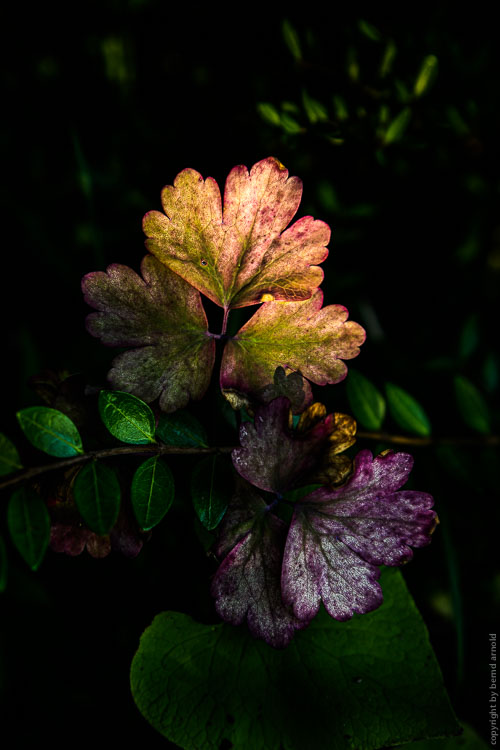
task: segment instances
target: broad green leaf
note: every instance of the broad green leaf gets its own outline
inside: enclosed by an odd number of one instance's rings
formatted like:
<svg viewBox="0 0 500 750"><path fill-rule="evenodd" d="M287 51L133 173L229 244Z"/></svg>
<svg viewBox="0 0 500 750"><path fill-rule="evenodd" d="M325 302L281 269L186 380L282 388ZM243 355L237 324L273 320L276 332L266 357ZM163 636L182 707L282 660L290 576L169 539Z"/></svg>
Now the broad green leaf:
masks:
<svg viewBox="0 0 500 750"><path fill-rule="evenodd" d="M249 172L244 165L232 169L226 181L223 208L219 188L214 179L209 177L204 181L201 175L193 169L185 169L174 179L174 185L165 187L162 193L163 214L153 210L144 217L143 227L148 238L146 245L149 251L168 267L217 304L227 309L255 304L271 299L288 300L307 300L322 282L324 272L316 265L327 258L330 229L324 222L304 217L286 229L298 209L302 193L302 183L297 177L288 177L288 171L277 159L270 157L255 164ZM288 114L280 115L280 124L290 132L290 127L302 129Z"/></svg>
<svg viewBox="0 0 500 750"><path fill-rule="evenodd" d="M13 542L19 553L32 570L37 571L43 559L49 543L51 523L47 508L41 497L32 489L28 487L22 487L13 493L8 504L7 515L8 528Z"/></svg>
<svg viewBox="0 0 500 750"><path fill-rule="evenodd" d="M165 461L158 456L153 456L141 464L134 475L131 487L131 500L136 518L141 529L148 531L160 522L172 505L174 494L174 481L172 473Z"/></svg>
<svg viewBox="0 0 500 750"><path fill-rule="evenodd" d="M218 454L214 454L201 460L194 469L191 481L191 492L194 508L201 522L206 529L211 530L217 527L225 513L233 491L233 477L230 463L226 458Z"/></svg>
<svg viewBox="0 0 500 750"><path fill-rule="evenodd" d="M434 55L429 55L424 58L421 67L414 84L414 93L416 97L422 96L430 87L436 77L438 66L438 58Z"/></svg>
<svg viewBox="0 0 500 750"><path fill-rule="evenodd" d="M131 686L134 699L143 716L165 737L186 750L215 750L227 746L239 750L303 750L307 748L324 748L330 750L367 750L429 738L458 734L459 728L443 686L443 680L423 622L398 570L385 569L381 578L385 601L379 609L346 622L336 622L322 611L307 629L297 633L293 642L286 649L276 650L251 637L245 629L226 625L202 625L182 613L166 612L158 615L143 635L131 668ZM363 721L355 720L362 709Z"/></svg>
<svg viewBox="0 0 500 750"><path fill-rule="evenodd" d="M83 453L82 442L77 428L71 419L63 413L55 409L43 406L32 406L17 412L17 418L21 428L30 442L37 448L50 455L61 457L69 457Z"/></svg>
<svg viewBox="0 0 500 750"><path fill-rule="evenodd" d="M140 399L128 392L102 390L99 395L98 403L100 415L105 425L112 435L123 442L133 444L145 444L154 442L155 426L155 417L150 407Z"/></svg>
<svg viewBox="0 0 500 750"><path fill-rule="evenodd" d="M7 584L7 573L8 567L7 554L4 539L0 534L0 593L3 593L5 591Z"/></svg>
<svg viewBox="0 0 500 750"><path fill-rule="evenodd" d="M471 726L464 722L460 722L463 727L463 733L459 736L436 740L424 740L411 744L411 750L488 750L492 747L484 741Z"/></svg>
<svg viewBox="0 0 500 750"><path fill-rule="evenodd" d="M221 366L221 386L226 396L231 398L234 393L255 393L272 381L276 368L282 366L288 372L298 370L307 379L319 385L341 382L348 370L342 360L356 357L365 338L363 327L352 321L347 321L348 313L344 306L332 305L322 308L323 294L319 289L311 299L301 302L292 302L285 304L278 302L270 302L262 305L254 315L226 345Z"/></svg>
<svg viewBox="0 0 500 750"><path fill-rule="evenodd" d="M106 535L114 525L117 519L120 507L121 493L119 482L113 469L98 461L89 461L77 475L73 488L76 505L85 523L91 530L100 535Z"/></svg>
<svg viewBox="0 0 500 750"><path fill-rule="evenodd" d="M214 340L207 336L207 321L199 293L153 257L146 255L141 265L142 278L127 266L116 264L109 266L106 273L100 272L91 273L84 277L82 284L86 302L98 311L87 316L87 329L107 345L133 348L116 357L108 377L115 389L128 392L149 403L159 397L159 404L162 411L171 412L186 405L190 398L198 399L203 396L209 384L214 360L215 347Z"/></svg>
<svg viewBox="0 0 500 750"><path fill-rule="evenodd" d="M388 382L385 388L387 401L391 415L400 427L411 433L422 436L429 436L431 433L431 427L430 422L423 408L417 401L417 400L403 389Z"/></svg>
<svg viewBox="0 0 500 750"><path fill-rule="evenodd" d="M0 476L6 475L22 468L22 464L17 450L13 443L2 433L0 433Z"/></svg>
<svg viewBox="0 0 500 750"><path fill-rule="evenodd" d="M488 434L490 431L490 421L488 408L483 396L473 383L463 376L456 376L454 380L455 394L459 410L464 421L471 428L482 434Z"/></svg>
<svg viewBox="0 0 500 750"><path fill-rule="evenodd" d="M262 119L272 125L277 126L281 126L281 118L279 113L275 107L271 104L267 102L259 102L257 105L257 109Z"/></svg>
<svg viewBox="0 0 500 750"><path fill-rule="evenodd" d="M409 107L405 107L392 121L389 125L385 133L383 141L385 145L398 141L401 139L409 124L411 117L411 110Z"/></svg>
<svg viewBox="0 0 500 750"><path fill-rule="evenodd" d="M348 400L354 416L359 423L369 430L378 430L381 428L385 414L386 406L384 397L370 380L356 370L350 369L346 382L346 389Z"/></svg>
<svg viewBox="0 0 500 750"><path fill-rule="evenodd" d="M208 447L206 431L197 418L187 411L182 410L168 415L162 415L159 420L156 432L161 441L167 445L186 447Z"/></svg>

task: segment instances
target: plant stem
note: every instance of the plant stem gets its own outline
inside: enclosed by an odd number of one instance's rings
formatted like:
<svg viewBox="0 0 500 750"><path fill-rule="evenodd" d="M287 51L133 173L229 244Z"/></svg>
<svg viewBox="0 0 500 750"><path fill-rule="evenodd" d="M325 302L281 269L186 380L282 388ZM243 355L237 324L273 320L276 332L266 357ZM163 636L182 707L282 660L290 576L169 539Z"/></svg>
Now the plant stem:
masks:
<svg viewBox="0 0 500 750"><path fill-rule="evenodd" d="M500 445L500 436L496 435L485 435L470 437L422 437L414 436L394 435L382 432L372 432L358 431L356 435L357 438L387 442L397 444L419 446L442 445L471 446L496 446Z"/></svg>
<svg viewBox="0 0 500 750"><path fill-rule="evenodd" d="M227 330L227 323L228 319L229 309L228 307L224 307L224 314L222 328L220 336L222 336L221 337L225 335Z"/></svg>

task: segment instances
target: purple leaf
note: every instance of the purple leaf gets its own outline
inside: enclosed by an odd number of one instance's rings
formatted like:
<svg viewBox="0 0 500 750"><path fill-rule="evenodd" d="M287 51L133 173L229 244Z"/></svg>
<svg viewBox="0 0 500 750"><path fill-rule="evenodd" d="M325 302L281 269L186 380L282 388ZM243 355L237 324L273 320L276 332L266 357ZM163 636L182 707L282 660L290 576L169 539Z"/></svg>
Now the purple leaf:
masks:
<svg viewBox="0 0 500 750"><path fill-rule="evenodd" d="M159 397L160 409L170 412L186 405L190 398L200 399L208 387L213 366L215 346L213 339L207 336L207 322L199 293L177 275L168 269L152 256L145 256L141 266L142 278L126 266L115 264L109 266L106 273L100 272L91 273L84 277L82 284L86 302L98 311L87 316L87 327L90 333L109 346L137 347L116 357L108 376L113 388L131 393L149 403Z"/></svg>
<svg viewBox="0 0 500 750"><path fill-rule="evenodd" d="M226 555L218 569L212 583L212 593L216 601L216 610L222 619L234 625L241 625L246 618L251 633L276 648L283 648L291 640L296 629L301 629L306 624L299 621L283 603L280 586L281 567L286 534L286 524L271 513L260 495L247 484L241 481L222 524L217 551L218 556Z"/></svg>
<svg viewBox="0 0 500 750"><path fill-rule="evenodd" d="M409 454L389 452L374 459L369 450L363 450L355 458L355 470L349 481L339 489L320 488L297 503L287 539L283 561L282 578L282 592L284 601L292 607L295 615L307 623L318 613L321 599L331 616L338 620L347 620L355 613L365 613L378 607L382 602L382 591L377 581L380 573L378 565L399 565L411 559L413 553L411 547L422 547L429 543L431 534L437 522L437 516L432 509L433 498L426 493L414 491L397 491L406 481L413 465L413 459Z"/></svg>

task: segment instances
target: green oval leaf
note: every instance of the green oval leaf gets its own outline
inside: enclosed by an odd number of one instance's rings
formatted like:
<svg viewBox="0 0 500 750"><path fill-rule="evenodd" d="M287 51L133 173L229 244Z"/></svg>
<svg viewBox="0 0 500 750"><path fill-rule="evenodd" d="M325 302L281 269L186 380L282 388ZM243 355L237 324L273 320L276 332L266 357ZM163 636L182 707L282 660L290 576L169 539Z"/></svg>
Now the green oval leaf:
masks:
<svg viewBox="0 0 500 750"><path fill-rule="evenodd" d="M370 380L357 371L350 368L346 382L346 390L349 403L355 418L364 428L371 430L380 430L385 415L386 407L385 399L380 392Z"/></svg>
<svg viewBox="0 0 500 750"><path fill-rule="evenodd" d="M201 522L206 529L213 530L221 521L226 511L233 489L233 478L232 467L223 456L215 454L205 458L195 467L191 482L191 494L195 510Z"/></svg>
<svg viewBox="0 0 500 750"><path fill-rule="evenodd" d="M14 545L22 557L32 570L37 571L43 559L49 543L51 526L50 517L46 506L42 499L32 488L22 487L13 493L8 504L7 515L8 528Z"/></svg>
<svg viewBox="0 0 500 750"><path fill-rule="evenodd" d="M21 428L28 439L35 447L50 455L61 457L68 457L83 453L81 437L76 426L70 418L58 410L43 406L34 406L21 410L16 415Z"/></svg>
<svg viewBox="0 0 500 750"><path fill-rule="evenodd" d="M174 481L172 473L167 464L158 456L153 456L141 464L134 475L131 487L131 500L135 515L141 529L148 531L158 524L163 518L172 505L174 494Z"/></svg>
<svg viewBox="0 0 500 750"><path fill-rule="evenodd" d="M443 686L443 679L423 621L407 589L400 571L388 567L381 575L385 603L376 610L344 622L334 621L323 609L308 628L295 634L294 643L284 649L274 649L251 637L245 629L228 625L207 625L196 622L186 614L168 611L158 615L144 633L132 663L130 676L132 695L143 716L166 738L180 747L214 750L224 747L252 750L267 748L346 750L357 748L368 750L402 744L421 739L459 734L460 729ZM353 721L359 715L360 705L363 709L363 721Z"/></svg>
<svg viewBox="0 0 500 750"><path fill-rule="evenodd" d="M183 410L170 414L165 414L160 417L157 428L156 433L162 442L168 445L183 447L208 447L206 431L197 418L187 411Z"/></svg>
<svg viewBox="0 0 500 750"><path fill-rule="evenodd" d="M3 593L5 591L7 584L7 568L8 564L7 559L7 554L6 550L5 543L2 536L0 534L0 593Z"/></svg>
<svg viewBox="0 0 500 750"><path fill-rule="evenodd" d="M384 146L400 140L406 130L411 118L411 110L409 107L405 107L392 121L389 125L384 136Z"/></svg>
<svg viewBox="0 0 500 750"><path fill-rule="evenodd" d="M0 476L2 476L16 471L22 468L22 464L17 450L13 443L2 433L0 433Z"/></svg>
<svg viewBox="0 0 500 750"><path fill-rule="evenodd" d="M454 380L455 394L459 410L464 421L471 428L482 434L488 434L490 431L490 421L488 408L483 396L473 383L463 376L456 376Z"/></svg>
<svg viewBox="0 0 500 750"><path fill-rule="evenodd" d="M115 524L119 512L121 496L120 486L114 470L99 461L90 461L77 475L74 485L74 498L79 511L84 521L91 530L100 535L106 535Z"/></svg>
<svg viewBox="0 0 500 750"><path fill-rule="evenodd" d="M429 89L437 74L438 66L438 58L434 55L429 55L424 58L421 67L414 84L414 93L416 97L420 97Z"/></svg>
<svg viewBox="0 0 500 750"><path fill-rule="evenodd" d="M422 406L418 403L414 397L401 388L388 382L385 387L387 400L392 417L402 428L414 434L425 437L431 435L431 427L430 422Z"/></svg>
<svg viewBox="0 0 500 750"><path fill-rule="evenodd" d="M139 445L155 442L154 438L155 428L155 417L150 407L140 399L132 394L120 391L114 391L102 390L99 395L98 408L103 422L111 434L122 442Z"/></svg>

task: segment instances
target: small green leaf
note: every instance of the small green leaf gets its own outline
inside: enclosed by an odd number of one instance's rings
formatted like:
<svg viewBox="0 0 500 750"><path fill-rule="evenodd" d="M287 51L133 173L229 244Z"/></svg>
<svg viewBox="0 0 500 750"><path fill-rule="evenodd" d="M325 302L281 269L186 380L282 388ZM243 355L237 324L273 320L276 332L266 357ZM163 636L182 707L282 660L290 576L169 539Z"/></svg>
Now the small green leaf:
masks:
<svg viewBox="0 0 500 750"><path fill-rule="evenodd" d="M436 76L438 67L438 58L434 55L427 55L424 59L414 85L414 93L416 97L422 96L429 88L433 82Z"/></svg>
<svg viewBox="0 0 500 750"><path fill-rule="evenodd" d="M204 428L196 417L186 410L181 410L172 414L162 415L159 420L156 433L162 442L168 445L184 447L208 447L207 436Z"/></svg>
<svg viewBox="0 0 500 750"><path fill-rule="evenodd" d="M299 37L297 32L290 22L286 18L282 24L282 32L285 43L295 60L299 62L302 58L302 55Z"/></svg>
<svg viewBox="0 0 500 750"><path fill-rule="evenodd" d="M386 407L385 399L372 382L359 372L350 368L346 382L347 397L355 419L365 428L371 430L380 430L385 415Z"/></svg>
<svg viewBox="0 0 500 750"><path fill-rule="evenodd" d="M281 125L281 118L279 113L275 107L271 104L267 102L258 102L257 105L257 109L262 119L272 125L277 126Z"/></svg>
<svg viewBox="0 0 500 750"><path fill-rule="evenodd" d="M320 122L328 120L328 112L323 104L309 95L305 89L302 93L302 98L304 109L309 120L313 124Z"/></svg>
<svg viewBox="0 0 500 750"><path fill-rule="evenodd" d="M141 464L134 475L131 487L131 499L134 512L140 528L147 532L160 522L172 505L174 494L174 481L172 473L166 462L158 456L153 456Z"/></svg>
<svg viewBox="0 0 500 750"><path fill-rule="evenodd" d="M479 329L478 314L472 314L465 320L461 333L459 343L459 353L461 357L466 358L470 356L477 348L479 343Z"/></svg>
<svg viewBox="0 0 500 750"><path fill-rule="evenodd" d="M2 536L0 534L0 593L3 593L5 591L7 584L7 568L8 564L7 559L7 554L6 550L5 543Z"/></svg>
<svg viewBox="0 0 500 750"><path fill-rule="evenodd" d="M123 442L137 445L155 442L154 438L155 428L155 417L150 407L144 402L132 394L120 391L112 391L102 390L99 395L99 412L103 422L112 435Z"/></svg>
<svg viewBox="0 0 500 750"><path fill-rule="evenodd" d="M467 425L481 434L488 434L490 431L490 422L488 408L483 396L473 383L463 376L455 376L454 381L455 393L457 402L462 418Z"/></svg>
<svg viewBox="0 0 500 750"><path fill-rule="evenodd" d="M101 462L91 460L77 475L74 485L74 498L79 511L84 521L91 530L100 535L106 535L114 525L117 519L120 506L121 494L119 482L114 471Z"/></svg>
<svg viewBox="0 0 500 750"><path fill-rule="evenodd" d="M2 476L16 471L22 468L22 466L18 452L13 443L2 433L0 433L0 476Z"/></svg>
<svg viewBox="0 0 500 750"><path fill-rule="evenodd" d="M222 519L226 511L233 489L233 478L231 465L222 456L215 454L205 458L195 467L191 482L191 494L195 510L201 522L206 529L211 530L215 529Z"/></svg>
<svg viewBox="0 0 500 750"><path fill-rule="evenodd" d="M28 439L35 447L50 455L61 457L69 457L83 453L82 442L77 428L70 418L58 410L43 406L34 406L21 410L16 415L21 428Z"/></svg>
<svg viewBox="0 0 500 750"><path fill-rule="evenodd" d="M382 38L382 35L378 29L374 26L368 22L362 19L358 19L358 28L361 33L365 36L373 41L379 42Z"/></svg>
<svg viewBox="0 0 500 750"><path fill-rule="evenodd" d="M385 146L400 140L408 126L411 118L411 111L409 107L405 107L390 123L386 131L383 140Z"/></svg>
<svg viewBox="0 0 500 750"><path fill-rule="evenodd" d="M396 56L397 50L396 46L393 40L389 40L385 48L383 56L381 62L379 70L379 73L382 79L391 71L394 60Z"/></svg>
<svg viewBox="0 0 500 750"><path fill-rule="evenodd" d="M7 515L7 520L9 531L13 542L20 555L34 572L38 569L43 559L49 543L51 526L50 517L46 506L42 499L32 488L22 487L13 493L8 504Z"/></svg>
<svg viewBox="0 0 500 750"><path fill-rule="evenodd" d="M298 122L292 117L288 113L283 113L280 118L281 125L284 131L291 134L297 134L303 132L304 130Z"/></svg>
<svg viewBox="0 0 500 750"><path fill-rule="evenodd" d="M431 426L428 418L422 406L418 403L414 397L401 388L388 382L385 387L387 400L392 417L401 427L411 433L423 436L429 436L431 433Z"/></svg>
<svg viewBox="0 0 500 750"><path fill-rule="evenodd" d="M334 107L337 120L342 121L348 120L349 116L346 103L344 99L339 95L334 95L333 100Z"/></svg>

